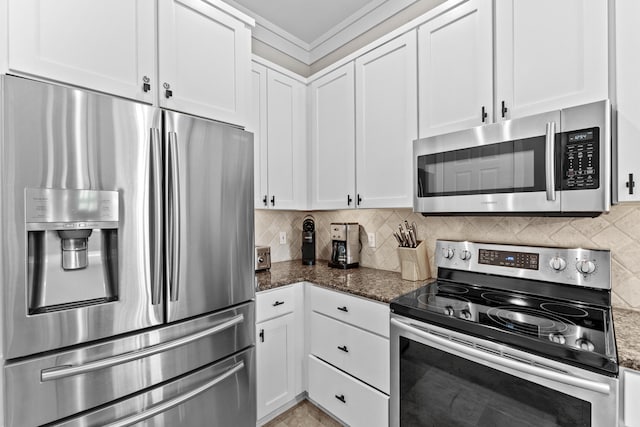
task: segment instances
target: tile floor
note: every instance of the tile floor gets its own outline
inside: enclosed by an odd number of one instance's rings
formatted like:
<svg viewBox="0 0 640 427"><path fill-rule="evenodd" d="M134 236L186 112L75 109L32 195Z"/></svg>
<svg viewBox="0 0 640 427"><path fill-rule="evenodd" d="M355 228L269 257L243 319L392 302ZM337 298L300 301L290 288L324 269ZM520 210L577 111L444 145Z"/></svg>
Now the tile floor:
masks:
<svg viewBox="0 0 640 427"><path fill-rule="evenodd" d="M264 425L264 427L339 427L342 425L307 400L304 400Z"/></svg>

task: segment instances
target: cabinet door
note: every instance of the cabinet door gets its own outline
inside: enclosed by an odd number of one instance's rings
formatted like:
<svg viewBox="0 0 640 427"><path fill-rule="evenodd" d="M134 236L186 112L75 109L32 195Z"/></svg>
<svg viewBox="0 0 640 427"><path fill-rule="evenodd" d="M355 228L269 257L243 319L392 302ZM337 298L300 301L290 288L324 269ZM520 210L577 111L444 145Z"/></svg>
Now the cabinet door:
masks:
<svg viewBox="0 0 640 427"><path fill-rule="evenodd" d="M355 60L356 84L356 175L357 191L362 200L358 206L365 208L412 207L412 141L417 138L417 65L416 32L412 31Z"/></svg>
<svg viewBox="0 0 640 427"><path fill-rule="evenodd" d="M311 183L311 209L343 209L356 207L357 197L355 190L355 116L354 64L349 63L310 83L311 109Z"/></svg>
<svg viewBox="0 0 640 427"><path fill-rule="evenodd" d="M247 124L249 114L248 107L250 92L250 29L241 21L229 15L207 2L200 0L159 0L158 40L159 62L160 106L170 109L243 126Z"/></svg>
<svg viewBox="0 0 640 427"><path fill-rule="evenodd" d="M268 70L267 95L267 117L268 171L269 207L279 209L297 209L306 207L306 128L305 124L306 114L306 88L304 84L273 70Z"/></svg>
<svg viewBox="0 0 640 427"><path fill-rule="evenodd" d="M496 110L497 117L506 119L524 116L608 98L608 58L607 1L581 0L502 0L496 2ZM507 110L502 114L502 101Z"/></svg>
<svg viewBox="0 0 640 427"><path fill-rule="evenodd" d="M640 402L640 372L628 369L622 369L623 379L623 416L624 426L629 427L640 427L640 409L638 406L638 402Z"/></svg>
<svg viewBox="0 0 640 427"><path fill-rule="evenodd" d="M420 113L419 126L419 135L423 137L455 131L492 122L493 96L492 2L487 0L471 0L420 26L418 31L419 109Z"/></svg>
<svg viewBox="0 0 640 427"><path fill-rule="evenodd" d="M640 184L633 186L633 182L639 183L640 179L640 126L640 85L638 81L640 74L640 28L637 22L637 18L640 14L640 3L636 0L616 0L616 51L617 129L618 171L617 188L619 201L635 201L640 200Z"/></svg>
<svg viewBox="0 0 640 427"><path fill-rule="evenodd" d="M268 208L268 158L267 129L267 68L257 63L252 63L252 82L251 115L247 129L254 134L254 203L256 209L264 208Z"/></svg>
<svg viewBox="0 0 640 427"><path fill-rule="evenodd" d="M99 0L93 1L77 0L46 1L40 0L9 0L9 69L14 72L27 74L150 103L154 100L151 88L155 89L155 8L153 0ZM144 79L148 78L149 90L145 92Z"/></svg>
<svg viewBox="0 0 640 427"><path fill-rule="evenodd" d="M260 419L284 404L294 399L294 367L296 363L294 359L294 315L291 313L256 325L256 345L257 377L256 381L257 391L257 418Z"/></svg>

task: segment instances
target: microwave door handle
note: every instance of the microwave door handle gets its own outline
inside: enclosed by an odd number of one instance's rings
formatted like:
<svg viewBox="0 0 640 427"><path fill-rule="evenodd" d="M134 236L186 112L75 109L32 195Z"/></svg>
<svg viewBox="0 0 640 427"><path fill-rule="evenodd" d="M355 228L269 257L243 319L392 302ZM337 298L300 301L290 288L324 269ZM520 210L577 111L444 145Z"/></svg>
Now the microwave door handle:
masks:
<svg viewBox="0 0 640 427"><path fill-rule="evenodd" d="M154 406L147 410L104 426L106 427L124 427L131 426L149 418L167 411L205 392L219 383L241 371L245 368L244 361L240 361L232 366L222 374L204 384L181 395L175 398Z"/></svg>
<svg viewBox="0 0 640 427"><path fill-rule="evenodd" d="M162 247L163 243L162 216L162 179L160 130L156 128L151 129L150 154L151 161L150 166L150 195L152 199L150 203L150 207L151 211L149 216L151 222L150 226L152 235L150 240L151 246L151 297L152 305L157 305L161 303L162 273Z"/></svg>
<svg viewBox="0 0 640 427"><path fill-rule="evenodd" d="M441 337L433 334L411 323L392 318L390 324L419 337L425 342L441 346L452 351L457 351L473 359L479 359L521 372L525 375L532 375L597 393L609 395L612 391L608 384L585 379L570 375L566 373L553 371L494 354Z"/></svg>
<svg viewBox="0 0 640 427"><path fill-rule="evenodd" d="M545 145L545 161L546 183L546 197L547 201L556 201L555 182L555 122L549 122L546 124Z"/></svg>

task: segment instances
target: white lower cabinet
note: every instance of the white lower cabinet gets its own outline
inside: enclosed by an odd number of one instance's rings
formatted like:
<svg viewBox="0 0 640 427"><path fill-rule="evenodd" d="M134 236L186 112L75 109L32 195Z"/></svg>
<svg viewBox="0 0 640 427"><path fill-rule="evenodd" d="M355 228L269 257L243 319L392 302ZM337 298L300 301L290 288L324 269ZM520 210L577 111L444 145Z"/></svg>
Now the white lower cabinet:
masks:
<svg viewBox="0 0 640 427"><path fill-rule="evenodd" d="M309 397L346 424L356 427L361 426L371 427L382 426L388 426L388 410L389 396L361 382L315 357L310 354L309 359Z"/></svg>
<svg viewBox="0 0 640 427"><path fill-rule="evenodd" d="M257 418L261 419L290 402L303 391L302 382L303 337L302 320L302 286L295 285L258 293L256 297L256 364Z"/></svg>
<svg viewBox="0 0 640 427"><path fill-rule="evenodd" d="M288 408L307 391L309 399L349 426L389 426L388 414L390 381L389 306L382 303L302 282L293 285L256 293L257 418L261 422L267 421Z"/></svg>
<svg viewBox="0 0 640 427"><path fill-rule="evenodd" d="M623 405L622 412L622 425L626 427L640 427L640 372L628 369L621 369L622 385L623 389L622 394Z"/></svg>

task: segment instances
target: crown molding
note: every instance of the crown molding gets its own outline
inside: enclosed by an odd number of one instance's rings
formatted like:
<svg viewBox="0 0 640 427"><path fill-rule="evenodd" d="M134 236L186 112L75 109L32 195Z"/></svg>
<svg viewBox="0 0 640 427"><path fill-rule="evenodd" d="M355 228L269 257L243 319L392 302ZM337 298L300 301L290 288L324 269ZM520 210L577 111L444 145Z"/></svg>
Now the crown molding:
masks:
<svg viewBox="0 0 640 427"><path fill-rule="evenodd" d="M311 64L359 36L419 0L377 0L369 4L348 17L311 43L306 43L274 24L244 7L233 0L224 0L244 13L254 17L256 23L252 33L252 37L286 54L307 65Z"/></svg>

